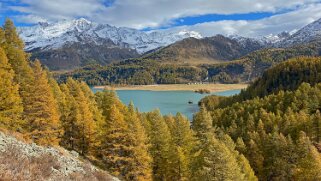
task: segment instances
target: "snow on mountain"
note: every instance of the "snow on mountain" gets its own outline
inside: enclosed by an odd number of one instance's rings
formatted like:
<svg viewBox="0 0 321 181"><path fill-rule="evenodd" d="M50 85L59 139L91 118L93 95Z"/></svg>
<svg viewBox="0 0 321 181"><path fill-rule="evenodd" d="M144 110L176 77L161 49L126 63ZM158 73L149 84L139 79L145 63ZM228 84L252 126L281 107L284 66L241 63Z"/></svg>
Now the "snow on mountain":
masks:
<svg viewBox="0 0 321 181"><path fill-rule="evenodd" d="M315 40L320 40L321 38L321 19L318 20L313 22L300 29L300 30L288 37L289 38L284 39L284 41L280 42L280 46L290 46L299 44L303 43L307 43L312 41Z"/></svg>
<svg viewBox="0 0 321 181"><path fill-rule="evenodd" d="M40 23L37 25L29 27L23 27L18 29L19 34L26 44L26 50L30 51L34 49L42 49L44 50L60 48L65 44L75 42L86 43L87 41L94 42L97 44L101 44L106 40L112 40L116 46L135 49L140 53L142 53L160 47L165 46L188 37L201 38L203 37L197 32L184 30L176 32L159 31L145 32L134 29L122 27L118 28L107 24L100 24L89 21L83 18L73 20L65 20L54 23Z"/></svg>
<svg viewBox="0 0 321 181"><path fill-rule="evenodd" d="M278 34L271 34L261 37L257 37L253 38L245 37L237 35L231 35L228 37L238 42L244 46L248 46L249 44L249 43L258 45L262 47L269 47L273 46L273 45L283 41L290 36L291 36L291 33L285 31Z"/></svg>
<svg viewBox="0 0 321 181"><path fill-rule="evenodd" d="M282 32L276 35L274 34L270 34L261 38L261 41L263 41L267 43L272 44L284 41L284 40L290 36L291 36L291 33L285 31L283 32Z"/></svg>

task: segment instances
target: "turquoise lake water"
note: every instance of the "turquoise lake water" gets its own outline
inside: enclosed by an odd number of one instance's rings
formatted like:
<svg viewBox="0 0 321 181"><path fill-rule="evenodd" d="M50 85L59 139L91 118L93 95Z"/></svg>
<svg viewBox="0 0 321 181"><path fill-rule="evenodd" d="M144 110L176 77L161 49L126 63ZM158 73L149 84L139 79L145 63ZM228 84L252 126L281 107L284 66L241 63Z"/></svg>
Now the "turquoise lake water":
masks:
<svg viewBox="0 0 321 181"><path fill-rule="evenodd" d="M198 103L201 99L210 94L199 94L192 91L157 91L135 90L120 90L116 91L118 96L123 103L127 105L133 100L134 106L138 108L140 112L147 112L151 111L155 109L159 109L162 114L165 115L170 114L174 115L178 112L182 113L190 119L192 119L194 113L199 110ZM241 90L232 90L228 91L213 93L214 95L227 96L238 94ZM101 91L103 89L98 89L92 88L93 92ZM193 104L188 104L189 100L193 102Z"/></svg>

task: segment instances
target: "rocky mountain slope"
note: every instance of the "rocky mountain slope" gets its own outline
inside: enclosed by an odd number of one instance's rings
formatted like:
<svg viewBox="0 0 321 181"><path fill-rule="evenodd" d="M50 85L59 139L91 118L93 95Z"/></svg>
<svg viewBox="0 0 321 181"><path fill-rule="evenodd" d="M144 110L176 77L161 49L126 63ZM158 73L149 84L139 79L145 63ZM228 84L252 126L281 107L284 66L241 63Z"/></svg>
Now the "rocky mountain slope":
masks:
<svg viewBox="0 0 321 181"><path fill-rule="evenodd" d="M298 31L297 32L281 41L280 40L277 44L278 47L288 47L296 45L299 45L304 43L308 43L314 41L320 41L321 39L321 19L318 20L313 22L309 24L302 28Z"/></svg>
<svg viewBox="0 0 321 181"><path fill-rule="evenodd" d="M28 143L19 140L0 131L0 180L46 180L50 181L61 180L67 181L72 180L87 180L93 181L97 180L106 181L120 181L117 178L113 177L106 172L95 167L88 162L83 161L76 152L70 152L62 148L44 147L38 146L33 143Z"/></svg>
<svg viewBox="0 0 321 181"><path fill-rule="evenodd" d="M204 38L203 39L189 38L179 41L145 56L143 57L146 59L152 59L157 60L163 62L171 62L195 64L206 63L216 63L223 62L236 59L256 50L260 49L264 47L264 45L258 41L252 39L246 38L242 38L234 39L220 35L216 35L216 36Z"/></svg>
<svg viewBox="0 0 321 181"><path fill-rule="evenodd" d="M25 49L33 54L33 58L38 58L51 69L71 69L85 65L89 62L93 62L103 65L116 61L118 61L129 58L134 58L147 51L164 46L168 45L182 39L190 37L201 38L199 33L191 31L180 31L176 32L162 31L146 32L124 27L119 28L105 24L100 24L88 21L88 20L82 18L69 21L66 20L54 23L40 23L37 25L29 27L23 27L18 30L20 36L25 42L26 47Z"/></svg>
<svg viewBox="0 0 321 181"><path fill-rule="evenodd" d="M199 33L192 31L185 31L185 30L176 32L162 31L145 32L134 29L122 27L118 28L107 24L100 24L89 21L83 18L69 21L65 20L57 23L39 23L38 25L30 27L23 27L18 30L21 37L26 43L26 50L31 51L35 49L40 49L45 50L59 48L68 43L80 42L81 43L94 42L98 45L104 44L106 40L111 41L117 46L124 48L128 48L135 49L139 54L163 46L165 46L188 37L201 38Z"/></svg>

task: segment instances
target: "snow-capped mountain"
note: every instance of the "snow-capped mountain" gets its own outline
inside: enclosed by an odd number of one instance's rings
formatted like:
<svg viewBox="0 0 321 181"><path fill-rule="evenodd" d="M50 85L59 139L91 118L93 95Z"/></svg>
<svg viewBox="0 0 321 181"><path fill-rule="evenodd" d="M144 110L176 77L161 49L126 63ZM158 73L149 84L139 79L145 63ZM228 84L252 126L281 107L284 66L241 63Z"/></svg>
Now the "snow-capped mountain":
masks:
<svg viewBox="0 0 321 181"><path fill-rule="evenodd" d="M317 40L321 40L321 19L318 20L313 22L305 26L295 33L288 37L278 43L278 46L285 47L287 47L304 43L306 43Z"/></svg>
<svg viewBox="0 0 321 181"><path fill-rule="evenodd" d="M26 50L29 51L36 49L48 50L51 49L56 49L61 47L67 43L85 43L89 42L98 44L103 44L106 40L110 40L117 46L127 48L136 49L137 52L142 53L160 47L165 46L188 37L203 38L198 32L185 30L176 32L161 31L145 32L134 29L122 27L118 28L107 24L100 24L89 21L83 18L80 19L72 20L65 20L54 23L40 23L37 25L29 27L23 27L18 30L21 37L26 42Z"/></svg>

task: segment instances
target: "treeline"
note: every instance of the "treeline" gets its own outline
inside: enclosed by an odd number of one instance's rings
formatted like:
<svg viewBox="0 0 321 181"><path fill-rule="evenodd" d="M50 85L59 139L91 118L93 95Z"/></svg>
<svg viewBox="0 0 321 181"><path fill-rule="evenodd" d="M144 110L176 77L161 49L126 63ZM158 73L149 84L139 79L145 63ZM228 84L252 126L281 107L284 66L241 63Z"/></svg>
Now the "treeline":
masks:
<svg viewBox="0 0 321 181"><path fill-rule="evenodd" d="M141 113L131 104L127 106L121 103L115 92L106 90L93 94L89 87L85 83L68 78L64 84L58 84L47 70L42 67L39 61L29 62L29 55L23 51L23 42L19 39L12 21L7 20L0 31L0 127L7 130L19 132L29 139L40 145L60 145L67 149L76 151L97 165L124 180L258 180L244 155L237 151L234 143L228 135L217 129L213 129L210 115L204 110L196 115L191 126L188 119L180 114L173 116L162 116L159 111L155 111L147 113Z"/></svg>

